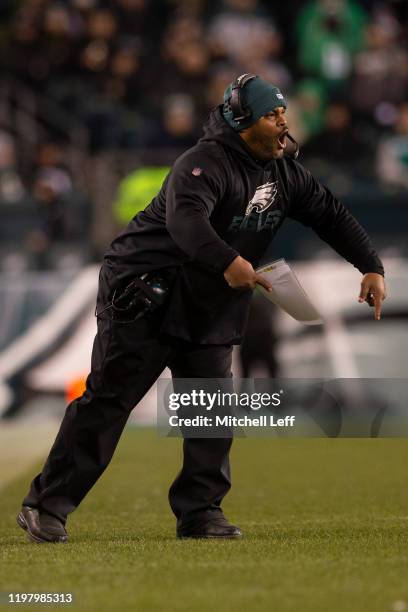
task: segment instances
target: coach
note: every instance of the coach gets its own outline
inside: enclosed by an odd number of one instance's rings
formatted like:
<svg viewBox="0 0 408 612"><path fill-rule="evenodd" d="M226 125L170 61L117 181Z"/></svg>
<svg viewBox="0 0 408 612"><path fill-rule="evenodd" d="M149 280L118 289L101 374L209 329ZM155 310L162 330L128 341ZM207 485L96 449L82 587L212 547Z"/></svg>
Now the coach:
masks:
<svg viewBox="0 0 408 612"><path fill-rule="evenodd" d="M363 274L359 299L375 307L375 318L379 320L385 292L383 267L365 231L343 205L302 166L284 152L291 138L285 114L287 102L278 88L253 75L241 75L225 90L224 103L212 110L200 141L176 160L158 195L136 216L108 248L101 271L97 301L98 329L93 348L91 369L84 394L68 406L58 434L41 473L34 478L17 521L34 542L65 542L67 515L75 509L109 464L129 415L167 365L175 378L230 378L232 345L241 343L252 291L257 283L269 288L266 280L254 270L287 216L306 225ZM169 501L177 520L177 536L233 538L242 536L240 529L227 521L220 506L231 485L229 459L231 438L185 439L183 467L170 488Z"/></svg>

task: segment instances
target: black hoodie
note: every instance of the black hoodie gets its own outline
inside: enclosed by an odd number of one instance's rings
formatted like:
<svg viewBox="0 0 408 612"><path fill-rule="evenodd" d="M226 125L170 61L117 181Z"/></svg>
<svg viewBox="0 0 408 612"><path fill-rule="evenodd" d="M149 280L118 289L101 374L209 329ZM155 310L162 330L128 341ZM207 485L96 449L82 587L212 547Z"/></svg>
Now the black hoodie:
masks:
<svg viewBox="0 0 408 612"><path fill-rule="evenodd" d="M220 106L212 111L204 128L204 135L197 144L178 158L165 180L159 193L146 208L135 216L125 229L112 243L104 258L118 279L166 267L175 280L161 331L195 342L220 344L241 343L252 291L229 288L222 273L238 254L257 266L277 231L287 216L309 226L326 242L363 273L372 272L383 274L383 267L367 234L346 208L300 164L288 158L263 162L256 159L244 141L224 120Z"/></svg>

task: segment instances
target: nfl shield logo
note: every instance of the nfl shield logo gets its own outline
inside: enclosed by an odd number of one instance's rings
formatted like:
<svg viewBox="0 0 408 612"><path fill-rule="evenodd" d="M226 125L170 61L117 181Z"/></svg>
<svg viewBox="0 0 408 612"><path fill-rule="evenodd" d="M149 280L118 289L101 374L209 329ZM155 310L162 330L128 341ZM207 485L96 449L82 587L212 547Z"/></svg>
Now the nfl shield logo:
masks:
<svg viewBox="0 0 408 612"><path fill-rule="evenodd" d="M195 176L200 176L202 172L202 169L200 167L196 167L192 170L192 174Z"/></svg>

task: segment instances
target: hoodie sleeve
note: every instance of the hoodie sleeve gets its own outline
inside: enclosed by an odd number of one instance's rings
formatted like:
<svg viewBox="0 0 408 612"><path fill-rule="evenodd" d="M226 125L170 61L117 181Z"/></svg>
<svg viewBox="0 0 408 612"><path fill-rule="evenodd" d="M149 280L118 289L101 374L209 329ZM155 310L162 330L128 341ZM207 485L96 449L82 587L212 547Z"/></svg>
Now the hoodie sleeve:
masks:
<svg viewBox="0 0 408 612"><path fill-rule="evenodd" d="M328 244L345 259L351 263L362 273L374 272L384 275L384 268L367 233L364 229L342 203L337 200L328 189L320 183L304 168L299 164L295 162L296 180L295 191L292 201L289 216L314 230L320 238Z"/></svg>
<svg viewBox="0 0 408 612"><path fill-rule="evenodd" d="M196 153L190 153L179 158L174 165L170 175L166 193L166 227L174 242L193 260L211 269L215 272L222 273L239 254L218 236L210 222L210 216L216 205L222 200L226 187L226 180L216 160L208 156Z"/></svg>

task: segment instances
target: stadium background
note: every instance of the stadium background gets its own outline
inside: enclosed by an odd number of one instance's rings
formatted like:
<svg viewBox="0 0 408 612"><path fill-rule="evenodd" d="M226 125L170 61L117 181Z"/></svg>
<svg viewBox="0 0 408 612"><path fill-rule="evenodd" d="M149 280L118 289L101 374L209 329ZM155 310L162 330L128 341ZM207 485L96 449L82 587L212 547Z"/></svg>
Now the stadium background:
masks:
<svg viewBox="0 0 408 612"><path fill-rule="evenodd" d="M370 232L385 264L389 295L381 322L375 324L372 311L356 302L360 275L303 227L287 221L268 252L268 259L286 257L327 319L325 328L307 329L261 302L255 305L250 337L269 337L270 355L251 360L249 374L263 376L274 371L285 377L406 378L408 123L407 3L402 0L387 2L336 0L273 2L253 0L110 0L2 0L0 8L0 306L0 492L12 491L2 509L2 536L13 530L8 512L13 511L36 464L50 446L68 397L76 394L87 371L95 325L93 310L99 264L104 250L123 225L152 199L173 160L196 141L209 109L220 101L225 87L238 73L253 72L281 87L288 99L291 131L301 144L300 161L335 192ZM236 449L237 478L245 478L248 457L259 468L272 454L284 472L287 459L296 474L302 461L306 473L334 452L330 463L333 479L367 451L360 445L338 449L307 446L253 446L247 441ZM164 450L146 428L146 439L133 426L154 424L154 389L133 415L114 469L130 479L132 460L154 452L176 468L179 449ZM283 475L264 481L261 525L271 511L276 522L295 515L289 497L279 501L276 482L284 486ZM378 447L367 450L368 461L395 469L392 460L407 461L406 444ZM406 515L406 499L394 498L388 482L388 502L378 495L379 514ZM336 491L351 494L350 519L359 515L357 499L352 497L370 475L359 467L354 485ZM312 520L310 491L304 479L291 482L305 502L305 524ZM328 514L338 502L328 470L315 485L329 491ZM379 610L405 604L397 587ZM243 512L246 497L238 492L230 507ZM19 533L10 539L10 568L20 553L14 551ZM259 587L259 610L267 603L268 586ZM370 593L379 575L361 584L362 594ZM246 370L236 350L233 366L236 374ZM258 479L246 481L248 496L258 491ZM86 507L89 516L95 500L103 500L102 487ZM389 480L381 470L377 473L379 489ZM167 485L160 468L156 487ZM282 611L297 602L281 599ZM249 529L261 536L244 512ZM396 470L391 481L397 486L401 473ZM132 457L132 436L139 441ZM380 551L371 549L373 564ZM171 520L163 509L170 531ZM399 531L395 546L402 544Z"/></svg>

